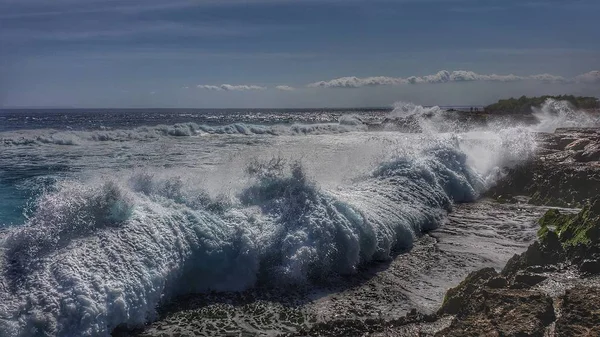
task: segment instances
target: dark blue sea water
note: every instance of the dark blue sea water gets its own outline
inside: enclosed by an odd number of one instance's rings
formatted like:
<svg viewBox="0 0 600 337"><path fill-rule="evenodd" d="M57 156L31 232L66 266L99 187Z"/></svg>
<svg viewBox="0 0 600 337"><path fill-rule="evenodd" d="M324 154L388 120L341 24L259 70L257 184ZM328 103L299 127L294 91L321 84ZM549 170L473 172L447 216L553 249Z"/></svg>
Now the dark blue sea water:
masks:
<svg viewBox="0 0 600 337"><path fill-rule="evenodd" d="M375 118L384 116L392 110L391 108L358 108L354 109L8 109L0 110L0 132L5 131L27 129L55 129L88 130L133 128L140 126L151 126L161 124L168 125L191 122L203 124L217 124L240 123L258 124L263 123L312 123L335 122L342 114L357 114L367 118Z"/></svg>

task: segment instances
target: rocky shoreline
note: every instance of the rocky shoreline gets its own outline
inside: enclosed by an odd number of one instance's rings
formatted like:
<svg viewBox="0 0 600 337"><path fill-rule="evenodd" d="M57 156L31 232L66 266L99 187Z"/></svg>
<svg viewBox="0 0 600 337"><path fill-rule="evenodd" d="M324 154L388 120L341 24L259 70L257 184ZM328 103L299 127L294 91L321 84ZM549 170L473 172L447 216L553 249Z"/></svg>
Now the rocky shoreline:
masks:
<svg viewBox="0 0 600 337"><path fill-rule="evenodd" d="M455 315L451 325L437 333L436 336L473 336L490 335L513 336L596 336L600 334L600 230L600 199L594 199L579 214L566 215L552 209L541 219L538 240L531 245L525 253L514 256L500 273L490 268L480 270L471 274L458 286L448 291L438 315Z"/></svg>
<svg viewBox="0 0 600 337"><path fill-rule="evenodd" d="M530 203L565 206L584 206L578 214L564 214L555 209L549 210L539 221L538 239L524 253L514 256L499 274L493 269L483 269L470 274L459 286L449 290L437 315L455 315L450 326L437 332L435 336L600 336L600 129L585 129L559 129L553 134L541 134L540 156L528 165L514 169L507 175L510 179L499 183L489 194L504 200L513 200L514 196L526 194L531 196Z"/></svg>

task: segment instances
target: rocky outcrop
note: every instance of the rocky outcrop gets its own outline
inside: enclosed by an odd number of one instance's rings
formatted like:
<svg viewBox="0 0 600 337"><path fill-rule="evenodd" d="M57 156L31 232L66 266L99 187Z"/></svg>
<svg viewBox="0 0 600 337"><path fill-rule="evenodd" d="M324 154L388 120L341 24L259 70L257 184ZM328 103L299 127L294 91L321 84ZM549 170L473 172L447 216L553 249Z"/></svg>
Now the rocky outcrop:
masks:
<svg viewBox="0 0 600 337"><path fill-rule="evenodd" d="M486 268L471 273L456 287L451 289L447 292L442 305L438 312L441 314L449 314L453 315L471 311L473 306L477 306L476 301L477 303L478 290L487 285L487 283L496 278L499 274L492 268Z"/></svg>
<svg viewBox="0 0 600 337"><path fill-rule="evenodd" d="M568 273L585 284L586 280L600 274L600 235L600 198L595 198L577 214L563 214L556 210L550 210L540 220L539 239L529 247L527 251L512 258L500 273L490 268L483 269L472 273L458 286L448 291L444 303L438 312L439 316L454 315L452 323L446 328L438 332L437 336L600 336L600 288L596 286L576 286L562 285L567 289L565 293L557 296L542 286L562 282L560 276Z"/></svg>
<svg viewBox="0 0 600 337"><path fill-rule="evenodd" d="M507 169L505 178L499 181L497 185L489 190L487 195L500 200L512 200L514 196L523 195L532 197L529 202L533 204L568 207L575 207L583 205L587 200L596 196L600 190L600 129L596 128L580 129L557 129L554 134L538 134L538 157L518 167Z"/></svg>
<svg viewBox="0 0 600 337"><path fill-rule="evenodd" d="M529 246L526 251L511 258L499 274L487 268L473 273L456 287L448 291L439 315L454 315L452 323L446 328L438 332L437 336L600 336L600 282L591 282L600 272L600 129L559 129L555 134L539 134L539 157L526 164L509 170L505 178L487 194L500 200L509 201L520 195L531 196L530 203L558 206L584 206L577 215L556 209L549 210L539 221L538 240Z"/></svg>
<svg viewBox="0 0 600 337"><path fill-rule="evenodd" d="M437 336L543 336L546 327L555 320L555 315L551 297L536 291L505 289L492 289L484 287L476 292L478 298L467 302L466 308L462 310L449 327L439 332Z"/></svg>

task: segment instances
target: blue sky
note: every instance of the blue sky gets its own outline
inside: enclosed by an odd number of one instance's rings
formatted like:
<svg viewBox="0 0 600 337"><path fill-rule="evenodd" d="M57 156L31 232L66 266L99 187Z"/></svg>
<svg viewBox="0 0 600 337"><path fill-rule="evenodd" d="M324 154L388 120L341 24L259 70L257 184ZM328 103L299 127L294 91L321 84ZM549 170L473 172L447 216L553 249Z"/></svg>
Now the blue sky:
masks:
<svg viewBox="0 0 600 337"><path fill-rule="evenodd" d="M384 106L400 100L424 104L485 104L502 97L525 94L568 93L600 96L600 20L600 0L364 0L82 0L0 0L0 106L145 107L283 107Z"/></svg>

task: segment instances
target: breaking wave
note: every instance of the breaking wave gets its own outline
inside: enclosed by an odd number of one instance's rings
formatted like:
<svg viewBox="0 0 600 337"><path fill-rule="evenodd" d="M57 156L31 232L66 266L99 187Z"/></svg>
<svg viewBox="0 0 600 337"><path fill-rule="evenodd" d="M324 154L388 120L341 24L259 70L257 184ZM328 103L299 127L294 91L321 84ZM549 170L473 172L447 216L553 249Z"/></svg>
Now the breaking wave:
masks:
<svg viewBox="0 0 600 337"><path fill-rule="evenodd" d="M387 128L391 130L397 130L413 132L419 132L430 135L438 133L456 132L461 129L458 122L449 117L448 112L438 106L425 107L411 103L403 102L395 102L393 109L389 114Z"/></svg>
<svg viewBox="0 0 600 337"><path fill-rule="evenodd" d="M269 135L273 136L282 135L334 134L356 131L366 131L367 127L359 118L352 116L342 116L338 123L295 124L289 125L256 125L241 123L217 126L212 126L193 123L184 123L172 125L160 125L149 127L145 126L127 130L66 131L48 130L30 130L0 134L0 144L10 146L52 144L57 145L81 145L87 142L106 142L143 141L154 140L166 137L192 137L206 135Z"/></svg>
<svg viewBox="0 0 600 337"><path fill-rule="evenodd" d="M238 290L248 289L257 283L292 284L318 281L330 275L354 273L359 266L374 260L388 260L395 250L409 247L416 236L439 225L454 202L474 201L484 188L483 180L467 165L467 157L454 146L441 143L413 156L400 157L381 164L372 172L341 189L327 191L307 177L301 164L277 160L249 163L247 170L248 183L232 196L213 196L181 177L159 178L147 172L132 174L127 180L103 179L88 183L64 182L40 198L36 209L25 225L10 229L1 236L2 272L0 279L0 336L38 335L79 336L108 335L118 325L140 325L154 318L156 307L173 296L192 292Z"/></svg>

